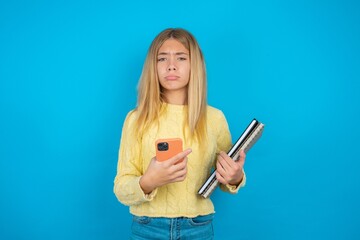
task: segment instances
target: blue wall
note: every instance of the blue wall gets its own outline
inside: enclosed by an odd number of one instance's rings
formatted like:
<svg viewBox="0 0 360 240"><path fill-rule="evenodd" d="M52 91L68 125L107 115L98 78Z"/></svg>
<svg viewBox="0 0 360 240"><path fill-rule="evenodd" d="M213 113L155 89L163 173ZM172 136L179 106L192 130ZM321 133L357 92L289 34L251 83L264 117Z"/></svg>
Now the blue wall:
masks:
<svg viewBox="0 0 360 240"><path fill-rule="evenodd" d="M114 177L116 173L117 154L122 125L125 115L136 104L136 87L148 46L157 33L167 27L183 27L194 33L203 49L207 63L209 83L209 103L223 110L227 117L234 141L254 116L266 124L264 135L248 154L245 168L248 176L247 186L237 196L216 191L213 196L217 214L214 222L216 239L360 239L360 179L359 175L360 93L360 4L356 1L312 1L199 1L185 0L181 2L157 1L41 1L0 1L0 239L125 239L129 232L131 219L127 208L117 201L112 191Z"/></svg>

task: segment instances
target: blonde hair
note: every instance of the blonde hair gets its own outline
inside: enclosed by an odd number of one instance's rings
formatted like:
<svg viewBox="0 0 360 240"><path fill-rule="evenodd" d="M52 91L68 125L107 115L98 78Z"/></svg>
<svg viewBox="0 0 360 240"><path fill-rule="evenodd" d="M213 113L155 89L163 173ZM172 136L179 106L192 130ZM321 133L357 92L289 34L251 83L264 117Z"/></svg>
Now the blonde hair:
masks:
<svg viewBox="0 0 360 240"><path fill-rule="evenodd" d="M206 72L204 58L201 50L194 36L189 32L180 28L168 28L158 34L152 42L148 51L146 59L143 68L138 87L137 118L137 123L136 134L140 138L153 123L158 124L158 118L161 113L162 107L164 101L162 94L157 72L157 55L160 48L165 41L169 39L174 39L180 42L190 52L190 77L188 85L186 120L184 128L191 139L197 138L200 144L207 137L206 125L207 87Z"/></svg>

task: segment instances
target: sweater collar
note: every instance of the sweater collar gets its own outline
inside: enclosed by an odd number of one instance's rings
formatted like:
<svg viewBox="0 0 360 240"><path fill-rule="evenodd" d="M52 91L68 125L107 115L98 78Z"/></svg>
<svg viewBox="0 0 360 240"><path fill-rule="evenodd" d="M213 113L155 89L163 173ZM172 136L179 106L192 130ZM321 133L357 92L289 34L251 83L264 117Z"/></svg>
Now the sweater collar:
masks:
<svg viewBox="0 0 360 240"><path fill-rule="evenodd" d="M165 103L164 101L163 106L165 111L166 110L168 112L183 112L187 107L187 105L180 105Z"/></svg>

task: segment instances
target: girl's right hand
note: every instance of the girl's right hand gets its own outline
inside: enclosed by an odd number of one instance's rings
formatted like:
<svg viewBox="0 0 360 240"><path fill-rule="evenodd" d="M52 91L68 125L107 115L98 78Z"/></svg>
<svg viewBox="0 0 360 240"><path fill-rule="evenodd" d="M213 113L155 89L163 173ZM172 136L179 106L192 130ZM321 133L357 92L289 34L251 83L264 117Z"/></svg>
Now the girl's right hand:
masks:
<svg viewBox="0 0 360 240"><path fill-rule="evenodd" d="M158 187L168 184L168 183L179 182L183 181L185 179L187 171L187 155L193 151L189 148L184 151L165 161L161 162L157 161L155 157L151 159L151 161L146 171L140 180L140 185L143 190L145 194L148 194ZM182 159L182 161L178 161Z"/></svg>

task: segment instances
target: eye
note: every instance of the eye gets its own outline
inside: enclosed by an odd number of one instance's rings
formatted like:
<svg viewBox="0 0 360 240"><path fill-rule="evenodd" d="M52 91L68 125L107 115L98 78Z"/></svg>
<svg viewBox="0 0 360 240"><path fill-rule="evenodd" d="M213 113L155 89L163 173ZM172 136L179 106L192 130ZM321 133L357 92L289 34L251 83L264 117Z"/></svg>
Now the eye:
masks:
<svg viewBox="0 0 360 240"><path fill-rule="evenodd" d="M179 57L178 60L181 61L186 61L188 59L185 57Z"/></svg>
<svg viewBox="0 0 360 240"><path fill-rule="evenodd" d="M166 60L166 58L162 57L163 58L158 58L158 62L162 62Z"/></svg>

